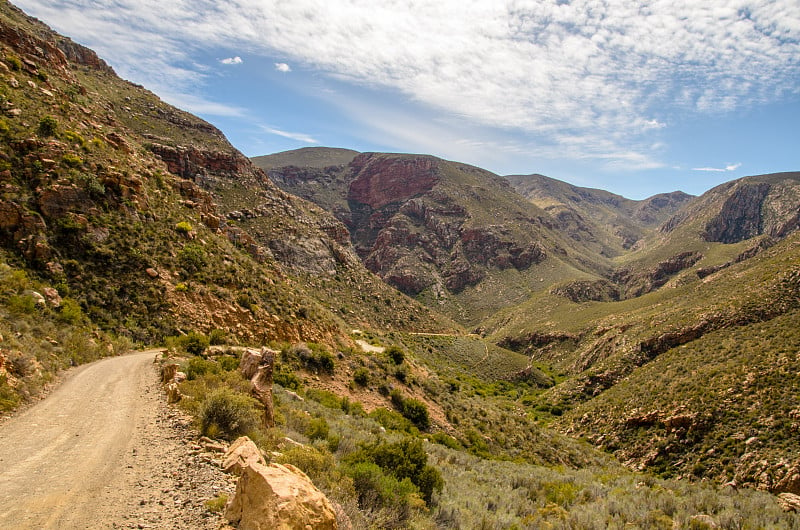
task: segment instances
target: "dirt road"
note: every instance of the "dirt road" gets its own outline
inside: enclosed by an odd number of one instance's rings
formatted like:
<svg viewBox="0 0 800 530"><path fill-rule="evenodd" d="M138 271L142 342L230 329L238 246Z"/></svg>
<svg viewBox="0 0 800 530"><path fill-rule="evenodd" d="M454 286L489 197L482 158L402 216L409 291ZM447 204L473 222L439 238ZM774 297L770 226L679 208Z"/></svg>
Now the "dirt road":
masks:
<svg viewBox="0 0 800 530"><path fill-rule="evenodd" d="M157 352L151 351L107 359L79 368L46 399L0 426L0 528L217 528L220 522L204 508L203 502L220 492L232 490L230 480L212 465L209 457L191 448L193 434L185 417L164 405L153 364Z"/></svg>

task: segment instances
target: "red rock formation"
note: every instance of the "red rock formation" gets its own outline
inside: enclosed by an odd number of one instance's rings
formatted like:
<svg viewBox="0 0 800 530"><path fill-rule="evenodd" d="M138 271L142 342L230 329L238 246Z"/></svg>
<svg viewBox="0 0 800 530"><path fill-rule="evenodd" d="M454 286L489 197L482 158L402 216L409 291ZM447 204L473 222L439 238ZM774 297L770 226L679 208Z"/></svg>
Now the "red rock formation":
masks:
<svg viewBox="0 0 800 530"><path fill-rule="evenodd" d="M397 157L387 158L368 153L356 157L350 165L356 178L350 184L348 200L369 205L374 211L392 203L401 203L413 197L430 191L439 180L437 160L432 157L423 157L403 158Z"/></svg>

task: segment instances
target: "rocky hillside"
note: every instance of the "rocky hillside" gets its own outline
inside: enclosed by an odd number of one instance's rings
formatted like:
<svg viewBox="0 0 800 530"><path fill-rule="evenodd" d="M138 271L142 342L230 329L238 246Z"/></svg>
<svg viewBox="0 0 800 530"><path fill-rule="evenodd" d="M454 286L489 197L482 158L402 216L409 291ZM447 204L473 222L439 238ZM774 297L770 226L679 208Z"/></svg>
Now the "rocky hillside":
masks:
<svg viewBox="0 0 800 530"><path fill-rule="evenodd" d="M583 240L601 253L610 257L618 256L629 250L650 232L671 217L693 197L682 192L663 193L640 201L633 200L602 190L579 187L541 175L514 175L505 177L515 190L552 215L557 221L559 230L578 240Z"/></svg>
<svg viewBox="0 0 800 530"><path fill-rule="evenodd" d="M355 156L350 162L323 167L301 166L309 157L309 148L296 152L297 161L290 165L276 168L275 161L290 162L292 152L256 159L266 167L271 179L283 189L313 201L332 213L347 226L353 246L365 265L392 286L441 310L462 322L473 325L498 309L523 302L529 292L566 278L592 277L594 271L608 269L607 259L596 251L588 241L573 239L569 233L558 231L558 222L546 212L514 192L505 180L485 170L428 156L366 153ZM323 156L332 153L325 149L317 159L343 161Z"/></svg>
<svg viewBox="0 0 800 530"><path fill-rule="evenodd" d="M456 330L455 325L385 285L360 264L342 224L317 206L282 192L212 125L167 104L143 88L120 79L95 53L70 41L3 1L0 10L0 245L7 278L26 278L12 283L1 295L7 323L26 318L29 300L38 301L30 292L52 291L87 318L80 324L134 341L152 342L192 330L207 333L217 329L233 340L255 343L302 340L349 344L349 331L356 326L427 331ZM0 334L26 337L26 333L3 328ZM52 305L45 310L57 318L61 310ZM2 357L15 357L24 344ZM304 280L310 275L326 289ZM238 208L244 195L249 209Z"/></svg>

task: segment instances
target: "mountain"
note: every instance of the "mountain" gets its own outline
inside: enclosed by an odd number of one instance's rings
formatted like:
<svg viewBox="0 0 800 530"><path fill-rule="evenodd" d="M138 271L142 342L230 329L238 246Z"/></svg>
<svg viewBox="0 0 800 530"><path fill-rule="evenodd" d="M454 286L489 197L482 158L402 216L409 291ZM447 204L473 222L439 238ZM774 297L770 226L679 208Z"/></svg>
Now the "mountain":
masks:
<svg viewBox="0 0 800 530"><path fill-rule="evenodd" d="M638 393L632 379L645 386L663 379L665 358L685 376L675 381L694 381L700 354L685 358L676 353L693 346L707 356L705 381L710 402L702 401L688 414L704 418L728 418L712 401L731 402L731 410L739 410L752 393L740 393L735 404L722 388L729 379L722 367L746 374L748 358L772 359L770 341L757 353L716 359L708 350L718 343L727 343L751 330L790 327L800 298L794 279L799 259L796 242L800 198L797 173L753 176L726 183L696 198L677 191L635 202L605 191L581 188L539 175L500 177L479 169L426 156L367 153L328 167L276 166L267 172L276 184L321 205L345 223L361 260L388 282L435 307L437 303L459 307L448 313L482 332L498 345L526 354L538 366L548 366L562 374L560 382L534 399L535 410L557 411L555 424L567 433L583 435L633 465L671 475L700 476L766 487L753 476L753 469L775 475L774 485L789 480L795 461L784 448L789 431L777 430L773 436L759 430L760 446L749 445L745 462L770 462L762 465L730 465L731 454L713 453L700 457L721 436L740 436L736 422L703 423L705 431L693 426L691 444L685 440L686 430L670 430L671 418L680 418L690 396L679 393L677 382L669 392ZM511 270L499 268L497 248L485 234L502 234L518 248L535 244L546 259ZM659 452L644 434L659 431L658 440L683 436L679 445ZM771 392L783 393L794 384L792 378L777 382L772 367L760 371L776 383ZM471 280L459 284L447 273L460 264ZM791 412L777 407L754 416L762 419ZM638 413L657 418L631 431ZM480 256L464 252L473 233ZM438 286L439 298L427 295L429 281ZM280 153L281 162L294 162L291 153ZM514 297L496 295L507 290L517 293Z"/></svg>
<svg viewBox="0 0 800 530"><path fill-rule="evenodd" d="M347 228L357 253L367 267L391 285L468 325L475 325L498 309L522 302L531 292L557 281L595 276L595 271L610 269L610 262L587 240L576 239L558 229L558 223L552 216L514 191L503 178L479 168L423 155L364 153L355 156L349 163L321 167L301 166L315 148L307 148L296 153L298 158L286 167L264 165L270 178L281 188L318 204L335 215ZM271 160L292 161L293 151L272 156ZM319 159L330 152L324 149Z"/></svg>
<svg viewBox="0 0 800 530"><path fill-rule="evenodd" d="M575 239L584 240L598 252L611 257L619 256L629 250L647 234L671 217L693 197L682 192L663 193L638 202L603 190L579 187L541 175L528 175L513 175L505 177L516 191L552 215L558 223L558 229Z"/></svg>
<svg viewBox="0 0 800 530"><path fill-rule="evenodd" d="M39 339L14 329L12 322L48 321L72 338L68 322L80 324L82 334L102 342L156 342L191 331L208 334L215 330L231 340L249 343L313 341L336 345L351 345L350 330L359 327L437 332L459 330L457 325L385 285L360 264L343 225L317 206L280 191L211 124L169 105L142 87L122 80L95 53L57 34L4 1L0 9L0 187L0 252L3 264L3 322L0 333L9 349L0 355L0 377L11 362L11 382L43 378L63 364L79 359L48 331L40 332L57 344L36 355L45 359L42 369L26 360L41 350ZM38 304L44 291L54 302L42 313ZM84 348L99 355L105 344Z"/></svg>
<svg viewBox="0 0 800 530"><path fill-rule="evenodd" d="M637 202L539 177L510 181L482 169L430 156L315 148L261 157L266 173L237 151L213 125L167 104L142 87L123 81L97 56L4 2L0 11L0 411L11 410L40 393L60 369L142 345L166 344L188 379L179 386L184 406L210 436L231 437L255 412L249 382L236 372L244 346L275 347L275 428L253 432L262 450L307 472L359 527L520 527L697 526L708 521L734 527L791 527L792 515L783 514L772 498L753 491L716 491L719 480L799 495L797 445L797 378L799 289L798 174L765 175L734 181L693 199L676 192ZM664 480L624 470L612 457L575 438L583 438L637 469L699 482ZM400 457L415 462L417 484L395 474Z"/></svg>

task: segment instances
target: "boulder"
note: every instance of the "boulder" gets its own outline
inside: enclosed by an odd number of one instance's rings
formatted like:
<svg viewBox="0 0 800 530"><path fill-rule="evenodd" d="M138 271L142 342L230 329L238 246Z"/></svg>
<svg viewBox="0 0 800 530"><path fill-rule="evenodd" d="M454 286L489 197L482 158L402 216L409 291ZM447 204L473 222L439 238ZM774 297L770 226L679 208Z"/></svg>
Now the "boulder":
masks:
<svg viewBox="0 0 800 530"><path fill-rule="evenodd" d="M789 512L793 512L797 513L800 512L800 496L790 493L782 493L778 495L778 500L782 507L784 511Z"/></svg>
<svg viewBox="0 0 800 530"><path fill-rule="evenodd" d="M222 461L222 466L225 471L237 475L241 475L245 468L252 463L257 463L263 465L267 465L259 449L251 439L245 436L236 439L224 455Z"/></svg>
<svg viewBox="0 0 800 530"><path fill-rule="evenodd" d="M262 354L258 351L247 347L242 354L239 369L242 375L246 379L251 379L255 375L262 360Z"/></svg>
<svg viewBox="0 0 800 530"><path fill-rule="evenodd" d="M303 472L290 465L271 464L267 466L256 463L245 468L237 484L236 492L227 507L225 514L226 518L241 530L338 530L335 512L331 503L323 493L318 490Z"/></svg>
<svg viewBox="0 0 800 530"><path fill-rule="evenodd" d="M179 365L174 363L170 363L162 366L161 373L161 382L164 384L168 384L174 381Z"/></svg>
<svg viewBox="0 0 800 530"><path fill-rule="evenodd" d="M43 293L48 303L52 307L56 308L61 307L62 299L57 290L51 287L46 287L43 289Z"/></svg>
<svg viewBox="0 0 800 530"><path fill-rule="evenodd" d="M182 394L181 394L177 383L172 382L167 385L167 400L169 404L173 404L179 402L182 398Z"/></svg>

